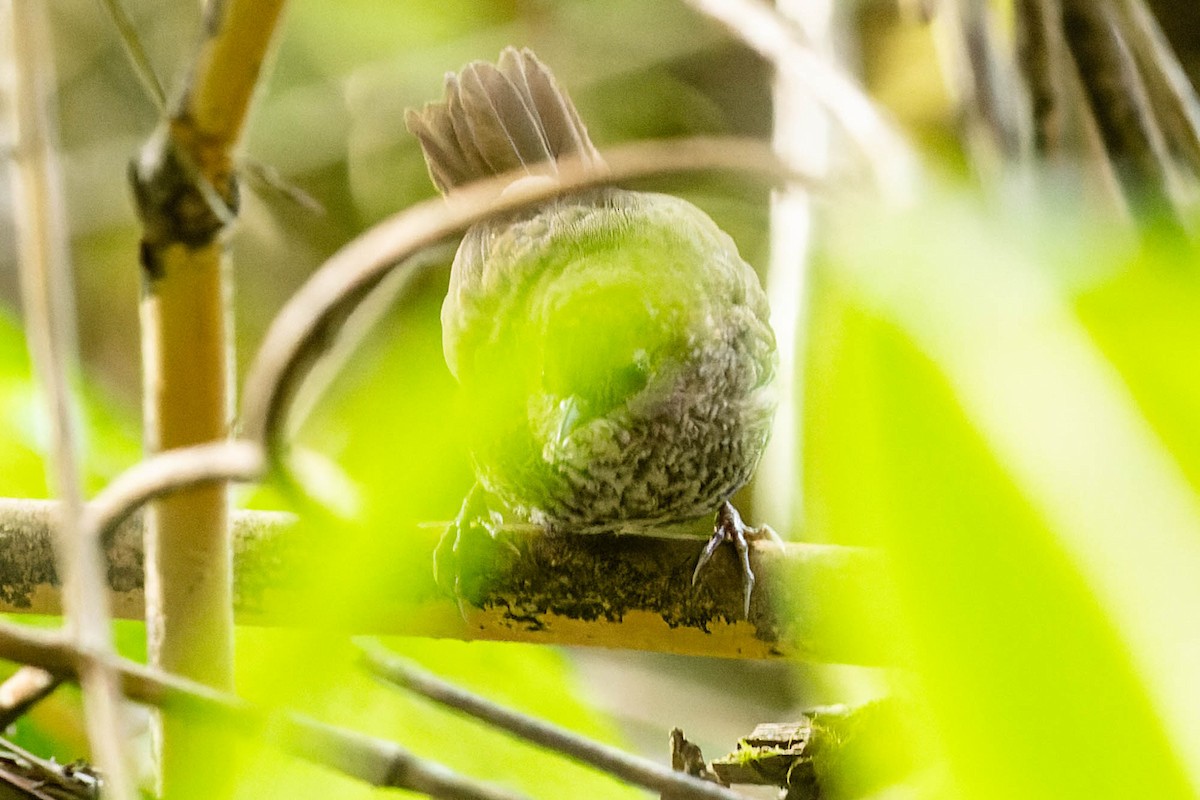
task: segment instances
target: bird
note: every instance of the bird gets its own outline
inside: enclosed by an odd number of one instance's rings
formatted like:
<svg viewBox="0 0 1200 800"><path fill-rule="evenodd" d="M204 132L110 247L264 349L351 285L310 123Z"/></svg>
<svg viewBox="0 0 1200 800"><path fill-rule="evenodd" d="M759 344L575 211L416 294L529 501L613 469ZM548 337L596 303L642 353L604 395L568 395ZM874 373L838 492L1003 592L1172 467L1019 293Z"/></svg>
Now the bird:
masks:
<svg viewBox="0 0 1200 800"><path fill-rule="evenodd" d="M696 206L676 196L604 186L565 195L476 225L466 231L454 258L441 316L445 362L459 383L466 419L466 433L477 483L462 507L454 537L472 514L482 521L498 519L497 504L517 520L565 534L655 526L715 515L714 534L698 559L692 583L723 541L736 545L743 573L745 612L748 618L754 581L748 557L748 539L775 533L745 524L729 498L751 479L767 443L777 400L774 384L778 359L766 295L754 269L740 257L733 240ZM605 164L567 92L532 50L507 47L495 62L475 61L446 76L444 100L406 111L405 124L421 146L433 184L445 196L474 181L516 171L517 182L554 180L564 158L601 170Z"/></svg>

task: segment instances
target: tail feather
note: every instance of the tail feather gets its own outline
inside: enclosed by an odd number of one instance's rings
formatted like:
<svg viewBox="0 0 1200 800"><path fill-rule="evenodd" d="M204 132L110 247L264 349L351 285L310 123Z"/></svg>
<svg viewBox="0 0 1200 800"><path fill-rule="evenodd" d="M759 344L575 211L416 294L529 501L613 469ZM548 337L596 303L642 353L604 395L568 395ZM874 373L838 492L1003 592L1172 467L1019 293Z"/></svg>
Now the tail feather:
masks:
<svg viewBox="0 0 1200 800"><path fill-rule="evenodd" d="M537 113L510 77L494 67L470 64L457 77L457 93L461 100L461 108L468 113L466 119L472 130L471 142L491 173L497 174L523 166L552 161L554 157L547 142Z"/></svg>
<svg viewBox="0 0 1200 800"><path fill-rule="evenodd" d="M502 52L497 64L473 61L456 74L447 74L444 101L406 112L406 124L422 146L432 180L443 193L470 181L520 168L532 173L556 173L558 159L577 155L593 167L603 164L570 98L558 85L549 69L528 49L519 50L509 47Z"/></svg>

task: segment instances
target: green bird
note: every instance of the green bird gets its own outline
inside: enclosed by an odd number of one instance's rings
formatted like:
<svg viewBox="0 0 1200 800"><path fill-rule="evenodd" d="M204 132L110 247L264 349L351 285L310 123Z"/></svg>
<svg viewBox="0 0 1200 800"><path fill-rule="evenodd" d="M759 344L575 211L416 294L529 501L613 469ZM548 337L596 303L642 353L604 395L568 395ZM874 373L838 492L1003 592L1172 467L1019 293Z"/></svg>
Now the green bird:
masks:
<svg viewBox="0 0 1200 800"><path fill-rule="evenodd" d="M605 187L566 196L468 229L457 251L442 312L444 355L461 387L478 487L518 518L566 534L680 522L716 512L715 534L700 558L695 575L723 540L734 542L742 559L747 615L753 582L746 538L761 532L744 524L728 498L751 478L766 445L776 402L772 386L778 358L765 295L755 271L740 258L734 242L701 210L681 198ZM559 159L571 156L597 168L604 166L571 100L532 51L506 48L496 64L474 62L446 77L444 101L407 112L406 124L420 141L434 185L445 195L470 181L522 169L534 180L553 180Z"/></svg>

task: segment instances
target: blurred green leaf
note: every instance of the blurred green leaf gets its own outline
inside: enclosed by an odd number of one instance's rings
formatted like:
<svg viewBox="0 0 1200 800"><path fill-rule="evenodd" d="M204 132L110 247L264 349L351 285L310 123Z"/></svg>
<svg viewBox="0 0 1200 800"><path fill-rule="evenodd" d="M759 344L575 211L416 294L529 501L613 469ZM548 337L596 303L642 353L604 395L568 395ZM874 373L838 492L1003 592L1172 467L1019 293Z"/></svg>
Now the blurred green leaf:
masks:
<svg viewBox="0 0 1200 800"><path fill-rule="evenodd" d="M48 418L43 403L35 389L23 332L16 320L0 309L0 497L48 497L45 462L50 448ZM129 411L106 397L97 387L77 382L77 415L82 422L81 433L86 483L89 490L94 491L141 456L134 420Z"/></svg>
<svg viewBox="0 0 1200 800"><path fill-rule="evenodd" d="M1063 241L1081 229L1053 213L1004 220L967 202L950 200L887 221L861 214L843 223L818 295L810 371L810 440L812 521L834 540L879 544L888 552L902 624L892 628L949 763L957 791L968 797L1189 797L1200 768L1194 717L1200 594L1200 519L1196 496L1117 371L1100 353L1072 309L1075 295L1125 276L1132 249L1099 234ZM1176 347L1156 340L1147 324L1142 343L1148 347ZM1163 372L1193 371L1188 361L1176 359ZM1092 324L1102 327L1113 321L1097 311Z"/></svg>
<svg viewBox="0 0 1200 800"><path fill-rule="evenodd" d="M1191 368L1200 353L1200 274L1185 254L1146 252L1119 273L1081 293L1076 302L1082 320L1106 356L1118 368L1146 418L1183 469L1194 489L1200 492L1200 424L1196 424L1200 403L1200 369Z"/></svg>
<svg viewBox="0 0 1200 800"><path fill-rule="evenodd" d="M46 475L43 462L44 448L39 441L38 430L39 426L37 405L23 333L16 321L6 314L0 314L0 445L0 494L13 497L47 497Z"/></svg>

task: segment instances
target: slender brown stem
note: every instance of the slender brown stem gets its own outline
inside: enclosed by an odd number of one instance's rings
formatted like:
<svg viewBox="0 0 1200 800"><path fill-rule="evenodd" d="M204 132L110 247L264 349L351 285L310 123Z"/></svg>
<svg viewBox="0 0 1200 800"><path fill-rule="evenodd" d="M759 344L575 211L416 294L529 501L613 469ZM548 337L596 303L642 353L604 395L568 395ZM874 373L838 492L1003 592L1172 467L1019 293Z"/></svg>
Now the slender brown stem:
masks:
<svg viewBox="0 0 1200 800"><path fill-rule="evenodd" d="M1163 134L1152 108L1146 86L1130 47L1126 31L1109 0L1063 0L1063 33L1075 62L1089 102L1110 159L1132 206L1141 212L1141 216L1164 222L1181 223L1180 202L1174 169Z"/></svg>
<svg viewBox="0 0 1200 800"><path fill-rule="evenodd" d="M20 255L20 275L28 345L51 422L52 452L50 479L61 499L61 518L54 549L62 572L68 634L83 652L96 657L84 659L81 672L89 740L98 762L109 777L109 795L119 800L133 796L134 788L126 763L119 723L120 692L113 674L104 665L103 658L112 652L108 598L103 564L96 542L83 535L84 503L76 424L72 411L69 374L75 367L77 351L66 225L55 151L56 133L50 102L55 93L52 45L45 5L35 0L16 0L8 5L9 24L0 26L10 32L11 64L6 65L11 76L12 129L16 132L13 184Z"/></svg>
<svg viewBox="0 0 1200 800"><path fill-rule="evenodd" d="M743 800L743 796L729 789L668 768L543 721L493 703L485 698L452 685L390 653L376 643L367 641L362 643L364 665L378 678L503 730L517 737L607 772L629 782L660 792L668 792L678 800Z"/></svg>
<svg viewBox="0 0 1200 800"><path fill-rule="evenodd" d="M112 21L136 75L157 111L161 113L165 111L167 104L166 92L153 67L149 57L143 46L132 21L119 0L101 0L101 4Z"/></svg>
<svg viewBox="0 0 1200 800"><path fill-rule="evenodd" d="M201 720L207 725L220 725L238 733L267 739L287 752L375 786L407 789L445 800L521 800L517 794L461 776L438 763L420 758L394 743L329 725L295 713L265 711L234 695L113 656L104 657L105 668L118 677L126 696L159 708L192 726ZM0 655L7 659L21 661L77 681L84 663L93 660L55 633L0 621ZM230 764L208 764L209 772L230 771Z"/></svg>
<svg viewBox="0 0 1200 800"><path fill-rule="evenodd" d="M690 6L721 24L750 48L769 61L778 73L788 73L795 82L806 86L814 99L828 109L831 117L847 135L870 170L883 197L893 203L906 204L912 200L918 177L918 167L915 156L905 139L883 115L854 78L840 69L829 59L816 53L797 27L762 0L686 0Z"/></svg>
<svg viewBox="0 0 1200 800"><path fill-rule="evenodd" d="M1120 0L1118 7L1124 18L1131 48L1142 68L1144 79L1158 118L1171 144L1189 166L1194 176L1200 177L1200 99L1153 13L1143 0Z"/></svg>
<svg viewBox="0 0 1200 800"><path fill-rule="evenodd" d="M1063 147L1066 112L1066 89L1063 83L1064 77L1058 68L1063 62L1060 51L1063 46L1057 24L1060 14L1056 0L1015 0L1014 7L1018 67L1022 74L1031 107L1034 147L1037 154L1048 155L1059 153Z"/></svg>

